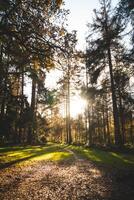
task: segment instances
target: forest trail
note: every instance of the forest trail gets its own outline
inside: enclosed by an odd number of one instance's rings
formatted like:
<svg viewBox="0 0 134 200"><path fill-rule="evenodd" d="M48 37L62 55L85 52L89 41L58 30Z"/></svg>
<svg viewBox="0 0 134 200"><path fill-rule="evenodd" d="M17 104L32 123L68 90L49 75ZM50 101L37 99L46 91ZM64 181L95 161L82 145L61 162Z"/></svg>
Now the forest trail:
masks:
<svg viewBox="0 0 134 200"><path fill-rule="evenodd" d="M78 155L73 151L67 148L63 149L69 152L74 156L68 160L60 162L45 161L41 161L33 162L32 164L19 166L14 165L10 167L1 170L0 175L0 200L132 200L134 195L133 186L134 188L133 180L134 176L130 176L128 173L123 171L119 173L117 170L109 168L103 166L99 166L88 160Z"/></svg>

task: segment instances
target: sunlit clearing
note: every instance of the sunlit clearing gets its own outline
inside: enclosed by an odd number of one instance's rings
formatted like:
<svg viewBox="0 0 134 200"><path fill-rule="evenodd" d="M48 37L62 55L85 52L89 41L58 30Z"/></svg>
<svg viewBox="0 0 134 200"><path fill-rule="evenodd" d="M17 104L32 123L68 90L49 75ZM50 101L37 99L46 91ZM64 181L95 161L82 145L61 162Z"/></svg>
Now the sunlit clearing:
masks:
<svg viewBox="0 0 134 200"><path fill-rule="evenodd" d="M52 153L43 154L39 156L37 156L31 159L31 160L36 161L46 160L53 161L60 161L68 159L72 157L72 155L70 153L66 152L50 152Z"/></svg>

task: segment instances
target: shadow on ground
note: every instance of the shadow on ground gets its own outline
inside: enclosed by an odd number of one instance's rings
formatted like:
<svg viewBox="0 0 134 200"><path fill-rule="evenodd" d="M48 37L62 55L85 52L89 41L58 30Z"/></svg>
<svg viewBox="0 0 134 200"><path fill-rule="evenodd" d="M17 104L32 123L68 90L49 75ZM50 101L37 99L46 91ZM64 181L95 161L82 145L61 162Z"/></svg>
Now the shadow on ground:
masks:
<svg viewBox="0 0 134 200"><path fill-rule="evenodd" d="M102 166L100 165L109 167L109 169L112 168L119 169L123 169L123 170L127 168L132 169L134 169L134 154L126 153L122 152L106 151L100 149L94 148L88 148L86 149L82 147L72 146L71 146L66 147L70 149L74 152L81 158L81 157L89 160L96 164L96 165L100 166Z"/></svg>
<svg viewBox="0 0 134 200"><path fill-rule="evenodd" d="M89 159L86 158L87 152L86 149L82 155L80 151L71 150L75 152L67 151L68 146L61 146L54 144L50 145L42 146L16 147L10 147L7 149L0 149L2 156L1 169L8 167L7 170L1 170L0 179L0 195L1 199L6 200L18 200L16 199L25 200L35 200L39 199L42 200L46 199L53 200L121 200L133 200L134 192L134 170L129 171L129 168L119 170L118 168L109 167L111 161L108 161L109 165L99 165L104 162L108 159L116 161L119 159L116 154L105 154L105 152L101 152L96 150L88 151ZM40 161L33 164L35 165L20 165L23 166L19 168L13 167L9 167L14 164L23 163L23 161ZM84 158L83 154L86 154Z"/></svg>
<svg viewBox="0 0 134 200"><path fill-rule="evenodd" d="M41 161L45 160L48 161L48 160L52 161L56 161L62 164L64 162L69 164L73 161L72 156L73 155L66 151L65 151L63 147L55 144L56 145L48 144L49 145L41 146L36 146L18 147L6 147L0 148L0 169L2 169L10 167L13 165L17 164L24 163L24 161Z"/></svg>

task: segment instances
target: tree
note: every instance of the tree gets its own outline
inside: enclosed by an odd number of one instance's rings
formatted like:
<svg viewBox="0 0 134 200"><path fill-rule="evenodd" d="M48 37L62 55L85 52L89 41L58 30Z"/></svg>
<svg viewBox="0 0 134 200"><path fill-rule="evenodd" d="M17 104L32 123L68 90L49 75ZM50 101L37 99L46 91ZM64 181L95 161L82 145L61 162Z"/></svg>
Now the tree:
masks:
<svg viewBox="0 0 134 200"><path fill-rule="evenodd" d="M133 58L134 56L134 4L133 0L120 0L116 8L116 15L120 24L125 27L125 32L123 33L124 39L126 36L130 38L131 44L131 45L129 44L130 47L129 47L127 51L124 55L124 58L129 61L128 62L133 64L134 60ZM128 40L128 39L129 38L125 39Z"/></svg>
<svg viewBox="0 0 134 200"><path fill-rule="evenodd" d="M26 76L32 79L32 83L31 114L32 127L30 132L33 136L34 128L34 124L36 116L37 89L38 82L40 81L40 75L45 73L48 70L53 67L55 50L63 51L61 48L62 39L61 32L63 24L60 26L58 26L56 21L60 15L66 15L66 11L60 12L59 7L62 2L61 0L51 1L44 0L38 1L31 0L29 1L17 1L8 0L1 3L0 8L0 51L1 49L0 58L0 66L1 73L0 78L1 80L0 85L0 89L2 92L0 106L1 119L5 119L4 118L8 111L7 109L8 99L11 99L12 95L21 102L18 109L16 106L16 110L20 115L20 119L22 119L24 107L24 100L25 96L24 91L25 78ZM20 91L14 95L13 91ZM19 130L20 134L22 129L20 126ZM16 79L15 83L12 82ZM16 123L17 126L17 120Z"/></svg>
<svg viewBox="0 0 134 200"><path fill-rule="evenodd" d="M77 40L76 39L76 31L74 31L71 33L69 33L66 31L64 39L64 47L65 51L62 58L62 64L61 62L63 72L63 76L59 82L62 85L61 88L62 91L59 93L63 93L64 97L65 104L66 120L66 142L69 144L71 144L72 140L71 131L71 124L70 107L70 103L72 83L72 78L75 73L77 67L75 63L76 61L76 50L75 48Z"/></svg>
<svg viewBox="0 0 134 200"><path fill-rule="evenodd" d="M95 83L103 70L108 67L109 68L109 72L111 88L112 99L113 109L114 129L115 139L115 143L120 146L122 142L120 130L119 115L117 104L116 90L115 85L113 69L114 69L114 51L118 46L118 42L120 38L120 34L122 31L122 29L118 23L117 19L112 13L111 9L110 0L100 0L101 8L99 12L95 10L95 17L94 22L91 26L92 34L88 36L89 40L89 41L88 42L89 46L87 50L87 55L88 69L91 74L92 74L91 79L91 83ZM96 33L96 37L94 36L93 37L94 32ZM93 40L90 40L91 35L93 38Z"/></svg>

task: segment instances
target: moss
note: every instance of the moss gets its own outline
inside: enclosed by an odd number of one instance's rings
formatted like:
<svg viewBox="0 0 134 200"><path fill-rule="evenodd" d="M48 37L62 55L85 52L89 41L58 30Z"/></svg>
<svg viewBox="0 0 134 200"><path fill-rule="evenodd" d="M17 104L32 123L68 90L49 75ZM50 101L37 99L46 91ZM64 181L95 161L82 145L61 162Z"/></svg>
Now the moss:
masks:
<svg viewBox="0 0 134 200"><path fill-rule="evenodd" d="M23 146L17 147L6 147L0 148L0 167L2 167L4 165L9 166L13 164L24 163L24 161L38 161L45 160L56 161L58 162L63 161L72 157L72 154L64 150L64 146L52 144L51 145L41 146L31 146L21 147Z"/></svg>
<svg viewBox="0 0 134 200"><path fill-rule="evenodd" d="M110 165L112 167L121 168L130 167L134 167L134 155L127 153L129 154L119 153L120 152L105 151L95 148L87 148L74 146L70 146L67 148L69 148L75 152L76 152L78 156L88 159L96 163L98 163L106 165Z"/></svg>
<svg viewBox="0 0 134 200"><path fill-rule="evenodd" d="M65 145L51 144L47 144L49 145L41 146L25 146L27 147L22 146L14 147L16 146L10 147L1 147L0 150L0 168L5 167L3 168L10 166L14 164L24 164L25 161L31 162L34 161L34 162L38 161L47 160L55 162L65 161L70 162L70 160L73 160L73 154L65 150L70 149L76 153L78 157L87 159L93 162L100 164L107 165L118 168L134 167L134 156L133 154L117 152L108 151L104 151L96 148L87 148L70 145L70 146Z"/></svg>

